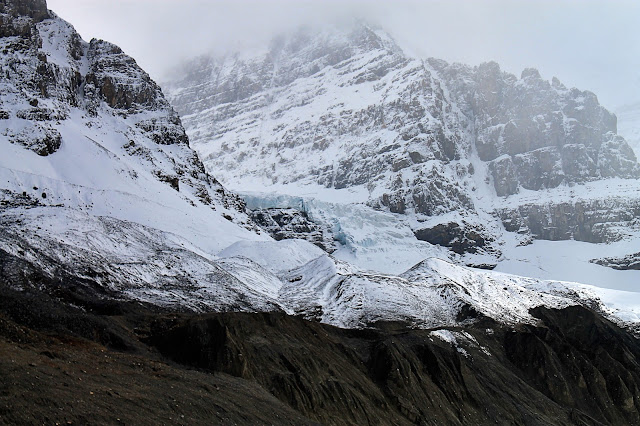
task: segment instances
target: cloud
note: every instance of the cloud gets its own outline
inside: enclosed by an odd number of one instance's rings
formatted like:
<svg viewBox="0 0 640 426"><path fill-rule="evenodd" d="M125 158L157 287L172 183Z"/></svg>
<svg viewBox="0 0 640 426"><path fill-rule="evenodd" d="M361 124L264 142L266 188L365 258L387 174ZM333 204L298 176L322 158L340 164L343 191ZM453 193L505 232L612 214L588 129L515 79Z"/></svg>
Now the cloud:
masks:
<svg viewBox="0 0 640 426"><path fill-rule="evenodd" d="M607 108L640 100L640 2L608 0L599 1L497 0L422 0L371 1L357 0L261 0L210 1L194 0L48 0L49 7L74 25L85 39L99 37L118 44L156 78L160 78L167 69L188 58L209 51L220 53L231 50L261 47L276 34L292 30L301 25L361 17L376 22L392 34L403 48L420 56L429 56L475 65L483 61L496 60L505 70L518 74L524 67L537 67L545 78L558 77L568 85L594 91Z"/></svg>

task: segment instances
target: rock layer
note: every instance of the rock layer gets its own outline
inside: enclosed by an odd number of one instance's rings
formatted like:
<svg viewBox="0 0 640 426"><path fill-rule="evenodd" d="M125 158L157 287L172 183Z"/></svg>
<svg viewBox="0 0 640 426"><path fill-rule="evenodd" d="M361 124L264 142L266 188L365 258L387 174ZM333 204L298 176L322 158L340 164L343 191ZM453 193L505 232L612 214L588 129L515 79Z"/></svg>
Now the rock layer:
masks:
<svg viewBox="0 0 640 426"><path fill-rule="evenodd" d="M369 195L363 200L374 208L412 216L441 225L436 217L452 213L459 227L485 225L489 213L498 228L501 221L510 230L517 227L537 238L603 241L613 238L590 228L597 223L609 223L625 228L628 215L637 217L633 210L619 215L598 207L610 202L610 194L602 194L599 201L582 203L581 207L562 208L563 220L548 219L549 224L535 225L540 220L533 218L529 222L518 210L545 211L563 202L548 195L550 190L618 178L638 182L640 166L628 143L617 134L616 117L600 105L595 94L564 86L559 80L545 81L536 69L525 69L519 77L502 71L495 61L471 67L435 59L418 60L409 56L383 31L361 23L351 26L305 30L278 39L263 53L200 58L184 65L174 79L166 84L171 102L181 114L188 132L206 167L217 171L221 180L236 190L252 190L258 182L268 191L300 195L315 191L355 189ZM541 194L535 205L501 208L507 198L532 191ZM500 238L493 229L480 235L485 240ZM449 241L456 239L455 233L445 236Z"/></svg>

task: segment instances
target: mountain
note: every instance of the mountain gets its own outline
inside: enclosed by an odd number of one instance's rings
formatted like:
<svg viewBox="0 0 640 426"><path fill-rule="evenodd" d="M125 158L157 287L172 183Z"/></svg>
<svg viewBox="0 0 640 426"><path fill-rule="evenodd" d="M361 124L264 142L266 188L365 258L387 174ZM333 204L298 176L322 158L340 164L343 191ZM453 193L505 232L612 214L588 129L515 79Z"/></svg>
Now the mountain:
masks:
<svg viewBox="0 0 640 426"><path fill-rule="evenodd" d="M402 240L404 228L394 228L398 215L351 203L335 204L295 197L245 196L246 202L220 184L193 151L180 119L151 78L118 47L102 40L83 41L71 26L48 10L44 0L4 0L0 2L0 224L0 422L5 423L283 423L287 424L354 423L484 422L496 417L512 422L637 422L640 402L637 329L639 311L636 294L573 283L535 279L459 266L445 259L422 258L395 275L362 269L334 256L354 241L354 227ZM239 94L257 90L248 79L232 87ZM299 207L249 212L246 207L267 207L280 203ZM381 43L365 32L360 39L364 50ZM330 50L327 61L344 61L348 51ZM329 223L340 208L352 222ZM256 222L277 237L272 239Z"/></svg>
<svg viewBox="0 0 640 426"><path fill-rule="evenodd" d="M2 182L1 250L24 259L53 276L62 268L75 276L92 279L113 290L145 299L197 306L195 293L212 291L220 298L215 305L237 305L238 298L248 299L248 292L221 287L208 276L235 281L211 261L214 253L239 240L263 240L269 238L255 232L257 228L245 213L242 201L224 188L205 171L202 163L190 147L179 117L165 99L159 86L118 47L101 40L83 41L71 26L46 9L46 3L39 1L9 1L2 4L2 81L0 174ZM214 283L217 289L207 290Z"/></svg>
<svg viewBox="0 0 640 426"><path fill-rule="evenodd" d="M42 7L42 2L8 2L4 10L2 66L7 70L2 79L3 108L6 118L0 121L4 138L0 166L2 183L0 248L8 265L18 262L53 279L60 274L102 289L106 297L138 300L173 309L196 311L278 311L296 313L340 327L360 327L372 322L402 320L428 327L457 324L460 309L467 305L492 318L506 322L529 321L528 308L540 305L559 307L575 303L573 286L520 279L491 275L490 281L503 283L509 294L525 293L525 300L497 302L497 295L485 289L486 274L469 272L470 277L457 281L449 276L449 262L432 260L427 275L376 274L359 269L302 240L274 241L257 227L244 210L244 202L224 188L208 174L192 149L179 118L158 87L120 48L98 39L85 44L70 25ZM634 309L602 306L598 293L587 290L585 300L623 322ZM37 286L28 276L19 278L22 287ZM447 310L443 317L425 315L425 311ZM502 308L485 308L489 299L494 299ZM301 227L300 236L321 232ZM523 289L531 285L537 289L530 294ZM561 296L557 300L543 293Z"/></svg>
<svg viewBox="0 0 640 426"><path fill-rule="evenodd" d="M335 255L364 267L398 274L427 256L447 257L456 263L518 271L509 266L519 248L541 240L567 242L563 250L578 251L574 242L611 243L609 252L627 256L628 247L638 243L637 217L640 204L640 166L631 147L616 131L616 116L600 106L594 93L567 88L555 78L549 83L534 69L525 69L519 78L503 71L493 62L473 67L431 59L412 59L382 30L360 23L351 26L304 30L276 39L266 50L221 57L204 56L184 64L164 86L171 102L182 116L189 137L208 170L214 170L223 183L237 192L248 193L255 207L294 208L299 203L268 202L282 195L304 200L310 220L333 229L345 243L338 246ZM341 215L346 203L372 217L371 232L364 236L349 214ZM396 214L393 229L379 230L386 217L385 213ZM567 269L556 272L564 279L580 280ZM314 209L314 202L329 202L335 205ZM407 247L400 257L395 255L398 245ZM544 279L544 265L534 272ZM586 253L581 261L591 270ZM540 249L538 257L549 251Z"/></svg>

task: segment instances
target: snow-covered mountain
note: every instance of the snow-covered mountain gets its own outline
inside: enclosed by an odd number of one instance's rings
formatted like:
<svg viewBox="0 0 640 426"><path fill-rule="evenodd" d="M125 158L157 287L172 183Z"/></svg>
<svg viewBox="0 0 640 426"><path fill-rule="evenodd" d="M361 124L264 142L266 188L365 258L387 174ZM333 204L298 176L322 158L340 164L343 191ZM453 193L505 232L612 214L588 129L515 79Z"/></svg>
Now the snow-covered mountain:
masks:
<svg viewBox="0 0 640 426"><path fill-rule="evenodd" d="M276 39L267 50L219 57L201 57L183 65L164 86L172 103L180 113L193 146L205 164L228 187L243 194L252 209L304 207L304 213L319 226L332 229L338 243L334 255L368 269L398 274L428 256L444 257L458 263L534 275L542 278L585 279L597 285L611 286L620 281L589 261L608 255L627 256L640 244L638 225L640 202L640 166L631 147L617 134L616 117L601 106L593 93L567 88L559 80L545 81L535 69L525 69L520 78L502 71L494 62L475 67L410 57L382 30L359 23L347 26L306 29ZM554 264L558 252L573 251L580 267ZM534 257L523 259L523 247L533 245ZM596 254L581 242L600 244ZM545 241L563 241L550 251ZM623 279L627 283L638 281L637 275Z"/></svg>
<svg viewBox="0 0 640 426"><path fill-rule="evenodd" d="M360 327L379 321L403 320L424 328L460 324L482 315L507 323L534 321L527 311L534 306L563 307L578 303L594 307L619 323L631 324L637 321L635 304L621 304L627 293L606 291L581 285L537 280L456 266L445 260L418 258L394 275L369 272L330 255L309 242L300 239L276 241L261 231L245 211L243 202L213 179L190 147L182 123L157 86L137 64L117 47L101 40L82 41L73 27L46 9L44 1L2 2L2 47L0 83L2 98L0 126L0 261L3 282L12 288L54 291L40 286L41 276L53 281L72 276L74 284L102 290L92 296L139 300L181 311L284 311L344 327ZM357 222L344 227L315 227L309 217L292 212L287 216L272 215L262 219L289 232L315 235L317 245L335 243L339 254L349 244L363 244L352 239ZM366 232L385 233L400 243L405 240L402 225L394 230L397 215L373 210L365 205L317 203L310 208L318 218L324 211L326 225L340 208L343 216L359 217L366 223L386 224ZM430 165L446 168L465 161L461 154L459 160L430 160ZM246 200L251 204L276 202L262 196ZM430 254L446 256L444 249L429 245ZM374 33L363 33L375 47L380 41ZM404 254L402 244L398 244L398 258ZM294 199L284 197L282 203L294 203ZM325 234L332 232L337 244ZM387 39L383 45L395 49ZM244 91L253 86L243 83Z"/></svg>
<svg viewBox="0 0 640 426"><path fill-rule="evenodd" d="M242 201L208 173L232 177L230 170L209 160L208 171L190 146L180 119L151 78L117 47L101 40L83 42L71 26L46 9L44 0L0 0L0 352L0 368L7 384L0 393L4 421L11 423L84 423L89 418L105 423L248 423L306 424L329 423L484 423L502 418L504 423L637 423L640 374L638 332L640 301L637 293L471 268L459 264L495 260L497 253L521 245L523 260L535 266L540 240L528 245L531 235L504 232L502 222L545 236L553 222L538 230L515 221L534 216L541 203L585 203L584 217L606 218L616 225L602 231L608 240L633 228L626 215L638 192L623 140L607 132L598 151L587 143L583 151L600 159L593 177L565 173L566 182L546 191L524 189L503 199L496 196L491 163L522 160L517 155L481 160L473 127L452 99L453 88L441 84L427 103L421 96L433 85L412 79L412 63L386 37L364 30L345 39L313 54L326 59L315 63L304 56L289 62L285 80L272 72L273 87L289 87L330 72L316 83L328 85L298 105L300 92L266 91L294 110L323 100L323 91L347 90L344 103L359 102L364 110L340 105L324 126L294 122L283 126L289 137L282 152L314 172L270 189L291 188L291 193L266 195L250 185L281 169L257 161L280 155L257 139L250 159L236 166L250 174ZM233 115L250 129L251 96L264 96L256 81L247 78L227 86L217 108L238 108L220 123L231 126ZM628 270L638 263L627 257L630 240L623 238L602 263ZM385 117L371 123L369 96L388 85L391 107L380 104ZM382 179L366 177L368 161L355 160L374 147L371 134L392 145L369 154ZM313 158L300 146L315 125L324 132ZM389 166L386 161L400 156L411 145L425 158L407 154L411 165ZM410 180L389 188L384 179L413 174L426 188ZM346 173L322 171L329 154ZM605 188L626 199L627 205L595 194ZM592 133L607 130L609 115L591 104L603 120ZM393 99L392 86L406 78L405 90ZM241 129L231 127L220 138L241 138ZM429 232L442 240L439 246L422 240ZM640 271L620 271L589 263L590 267L626 274ZM344 127L345 140L333 133L337 124ZM328 187L316 184L321 177L333 179ZM518 188L531 183L516 175ZM598 179L614 169L616 178ZM564 145L545 154L565 153ZM395 210L404 196L403 214ZM298 115L283 109L281 117Z"/></svg>
<svg viewBox="0 0 640 426"><path fill-rule="evenodd" d="M2 45L0 85L0 155L2 243L0 247L5 253L24 259L53 276L64 270L76 276L93 280L120 293L169 304L196 307L207 303L195 301L198 292L207 293L199 298L217 306L264 306L264 299L252 305L250 292L210 260L216 252L239 240L268 240L249 219L239 198L226 190L206 172L198 157L191 148L179 118L154 81L116 46L102 40L82 41L72 26L47 10L45 1L10 1L0 4Z"/></svg>

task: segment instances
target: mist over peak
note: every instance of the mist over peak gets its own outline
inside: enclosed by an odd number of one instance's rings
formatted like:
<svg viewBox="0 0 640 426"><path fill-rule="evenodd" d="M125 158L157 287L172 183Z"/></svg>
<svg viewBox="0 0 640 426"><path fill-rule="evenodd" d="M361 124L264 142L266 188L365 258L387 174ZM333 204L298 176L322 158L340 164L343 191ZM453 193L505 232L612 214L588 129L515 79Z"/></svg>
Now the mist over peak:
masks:
<svg viewBox="0 0 640 426"><path fill-rule="evenodd" d="M518 1L499 0L479 2L466 0L448 1L321 1L241 1L159 0L155 2L131 0L49 0L49 7L74 24L85 40L96 37L115 42L131 55L156 79L162 79L165 72L179 63L202 54L216 54L265 48L276 34L293 31L303 25L349 22L356 17L378 24L390 33L405 53L414 57L435 57L471 65L494 60L506 70L517 75L526 67L536 67L547 79L555 75L568 86L587 89L597 94L607 108L636 102L640 88L640 35L636 28L640 18L640 4L632 1L590 1L586 2Z"/></svg>

